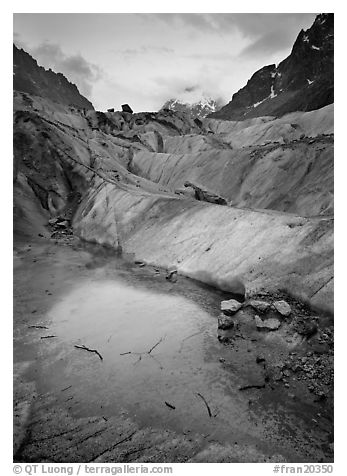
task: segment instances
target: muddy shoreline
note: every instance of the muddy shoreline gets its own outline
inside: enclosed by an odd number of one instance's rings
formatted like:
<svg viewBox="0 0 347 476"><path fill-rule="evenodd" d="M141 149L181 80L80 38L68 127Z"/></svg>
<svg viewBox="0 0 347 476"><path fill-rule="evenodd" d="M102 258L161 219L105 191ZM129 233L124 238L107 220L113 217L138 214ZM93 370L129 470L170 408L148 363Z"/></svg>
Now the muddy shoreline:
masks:
<svg viewBox="0 0 347 476"><path fill-rule="evenodd" d="M217 323L221 301L229 295L180 276L174 283L167 280L162 269L134 263L131 256L124 259L103 248L84 244L73 237L60 240L15 241L15 305L14 328L15 382L14 387L15 461L85 461L87 456L92 460L125 462L130 461L221 461L229 462L254 461L333 461L332 355L332 318L319 319L319 330L308 339L299 326L315 317L304 305L290 299L295 316L283 324L279 333L260 332L251 325L254 317L248 307L238 314L238 324L228 339L218 340ZM128 370L114 381L114 385L99 393L97 385L86 385L86 380L104 382L110 380L108 362L115 358L106 345L98 349L104 356L103 363L95 354L72 348L75 341L68 342L72 331L63 339L61 324L48 321L53 309L71 290L76 283L93 282L91 290L103 285L105 279L146 292L156 292L184 300L179 312L194 317L180 328L174 321L166 339L152 353L166 367L163 371L153 359L145 359L134 366L134 355L118 356L111 367L129 365ZM142 344L135 331L124 349L116 339L117 354L148 350L162 336L149 334L149 341ZM157 400L140 380L142 373L150 379L156 376L159 387L164 381L170 390ZM191 379L196 376L196 387L180 397L171 388ZM171 368L172 375L165 381L167 370L177 357L184 359ZM139 373L134 382L128 379L134 368ZM117 389L116 383L119 378L126 390ZM188 360L187 375L179 375ZM210 416L204 401L196 393L203 395L211 411ZM279 295L261 297L265 299L283 298ZM132 396L141 392L143 397L136 400ZM128 403L125 397L127 391L132 395ZM233 415L241 415L237 422ZM165 313L159 318L165 321Z"/></svg>

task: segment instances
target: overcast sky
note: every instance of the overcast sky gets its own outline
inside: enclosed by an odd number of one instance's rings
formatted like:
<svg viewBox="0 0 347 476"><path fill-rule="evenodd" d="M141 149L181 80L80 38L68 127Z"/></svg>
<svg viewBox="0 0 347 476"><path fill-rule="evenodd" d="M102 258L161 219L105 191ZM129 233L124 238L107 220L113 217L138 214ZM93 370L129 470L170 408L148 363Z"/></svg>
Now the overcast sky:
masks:
<svg viewBox="0 0 347 476"><path fill-rule="evenodd" d="M96 109L103 110L112 107L119 109L121 104L128 102L135 111L154 111L159 109L168 98L180 98L191 102L198 100L204 95L219 99L226 103L231 99L232 94L245 85L250 76L258 69L267 64L278 63L290 54L293 43L300 30L309 28L315 19L315 13L282 14L176 14L14 14L14 43L28 52L43 66L62 73L71 81L76 83L81 93L93 102Z"/></svg>

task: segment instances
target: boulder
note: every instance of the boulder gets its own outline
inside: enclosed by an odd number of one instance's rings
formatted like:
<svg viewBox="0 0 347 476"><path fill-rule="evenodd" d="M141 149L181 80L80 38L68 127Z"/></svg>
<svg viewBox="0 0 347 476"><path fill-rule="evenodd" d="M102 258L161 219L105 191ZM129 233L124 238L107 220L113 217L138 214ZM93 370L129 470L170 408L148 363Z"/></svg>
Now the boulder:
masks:
<svg viewBox="0 0 347 476"><path fill-rule="evenodd" d="M128 104L124 104L120 107L122 107L122 111L125 112L132 114L133 112L133 111L129 105Z"/></svg>
<svg viewBox="0 0 347 476"><path fill-rule="evenodd" d="M195 118L194 121L197 126L201 128L203 124L201 120L199 118Z"/></svg>
<svg viewBox="0 0 347 476"><path fill-rule="evenodd" d="M247 304L247 305L252 307L257 311L263 313L267 312L270 308L271 304L267 302L262 300L249 300Z"/></svg>
<svg viewBox="0 0 347 476"><path fill-rule="evenodd" d="M109 108L111 109L107 109L107 112L113 113L114 112L114 108Z"/></svg>
<svg viewBox="0 0 347 476"><path fill-rule="evenodd" d="M212 192L208 191L197 185L192 183L193 182L186 181L184 184L185 187L190 187L195 191L194 195L196 200L203 201L215 204L223 205L227 205L228 204L226 200L222 197Z"/></svg>
<svg viewBox="0 0 347 476"><path fill-rule="evenodd" d="M218 319L218 329L223 329L221 330L229 329L233 328L235 324L234 320L231 316L227 316L223 314L221 314Z"/></svg>
<svg viewBox="0 0 347 476"><path fill-rule="evenodd" d="M221 304L221 309L224 314L228 316L234 315L237 312L241 309L242 305L241 303L236 300L232 299L230 300L222 301Z"/></svg>
<svg viewBox="0 0 347 476"><path fill-rule="evenodd" d="M273 303L273 307L275 308L278 313L285 317L289 316L291 313L291 308L289 304L286 301L282 300L280 301L276 301Z"/></svg>
<svg viewBox="0 0 347 476"><path fill-rule="evenodd" d="M69 226L69 222L66 220L62 221L60 221L55 225L62 228L67 228Z"/></svg>
<svg viewBox="0 0 347 476"><path fill-rule="evenodd" d="M264 356L262 355L257 355L256 358L256 363L258 364L266 362L266 360Z"/></svg>
<svg viewBox="0 0 347 476"><path fill-rule="evenodd" d="M174 283L177 282L177 272L176 270L172 270L167 273L166 278L167 280Z"/></svg>
<svg viewBox="0 0 347 476"><path fill-rule="evenodd" d="M271 318L263 320L257 315L256 314L255 319L257 329L273 331L273 330L277 330L280 326L281 324L279 320L275 318Z"/></svg>

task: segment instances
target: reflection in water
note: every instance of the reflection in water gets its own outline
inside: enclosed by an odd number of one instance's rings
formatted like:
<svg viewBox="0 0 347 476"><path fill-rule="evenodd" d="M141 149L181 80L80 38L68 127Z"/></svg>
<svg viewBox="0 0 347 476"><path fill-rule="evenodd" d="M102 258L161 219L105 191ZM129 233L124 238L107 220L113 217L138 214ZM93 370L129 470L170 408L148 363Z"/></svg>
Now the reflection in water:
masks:
<svg viewBox="0 0 347 476"><path fill-rule="evenodd" d="M134 261L108 253L98 253L83 247L67 251L53 246L40 255L39 263L25 264L35 277L36 295L31 303L43 313L36 322L48 328L39 330L37 342L20 348L20 359L34 359L26 374L29 381L34 380L39 394L51 394L71 416L81 417L120 415L129 416L140 426L173 429L186 435L197 432L212 441L231 444L255 445L267 454L286 453L292 458L306 444L314 456L317 431L312 422L318 409L289 398L285 387L274 388L270 383L260 390L239 391L239 387L264 380L263 367L258 365L256 356L265 352L271 356L271 342L261 337L254 328L253 334L237 328L239 337L232 345L224 346L217 341L217 317L220 311L220 301L226 296L222 293L182 277L174 284L165 279L165 274L150 267L135 266ZM46 293L47 282L54 293L42 301L42 292ZM22 305L23 323L26 323L27 304ZM86 351L83 346L99 352L102 360L94 353ZM40 339L46 333L58 337L50 339ZM319 436L324 443L326 434Z"/></svg>
<svg viewBox="0 0 347 476"><path fill-rule="evenodd" d="M181 430L187 427L203 432L218 430L220 435L239 430L239 423L246 430L248 425L248 410L246 402L241 398L231 374L222 368L219 361L218 344L215 333L215 318L195 303L185 297L136 289L121 282L108 280L89 282L75 289L51 309L49 317L52 321L50 329L65 342L64 369L48 376L46 383L58 389L73 383L75 401L84 402L82 407L76 405L76 412L82 414L86 411L108 415L124 407L145 424L164 424ZM95 354L75 348L75 344L97 350L103 357L102 362ZM201 396L205 398L211 410L211 416ZM165 402L175 407L174 412Z"/></svg>

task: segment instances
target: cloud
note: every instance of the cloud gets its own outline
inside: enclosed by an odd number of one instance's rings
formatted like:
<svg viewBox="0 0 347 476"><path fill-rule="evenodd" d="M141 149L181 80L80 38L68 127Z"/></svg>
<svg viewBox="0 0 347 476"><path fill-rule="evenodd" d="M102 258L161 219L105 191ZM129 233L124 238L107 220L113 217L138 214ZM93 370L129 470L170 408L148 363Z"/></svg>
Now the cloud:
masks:
<svg viewBox="0 0 347 476"><path fill-rule="evenodd" d="M142 46L138 48L129 48L121 50L114 50L114 53L122 55L125 59L131 59L140 56L155 54L160 54L158 55L165 54L170 54L174 53L174 49L166 47L154 46Z"/></svg>
<svg viewBox="0 0 347 476"><path fill-rule="evenodd" d="M254 24L255 19L253 15L246 16L239 22L239 28L248 38L252 40L250 44L241 51L240 56L249 57L255 57L260 54L267 55L279 52L286 49L291 48L296 38L299 33L300 29L305 29L312 24L315 14L274 14L260 15L260 20L259 24Z"/></svg>
<svg viewBox="0 0 347 476"><path fill-rule="evenodd" d="M24 42L22 41L21 36L21 35L15 32L13 34L13 42L17 47L17 48L26 50L26 46Z"/></svg>
<svg viewBox="0 0 347 476"><path fill-rule="evenodd" d="M192 92L198 89L198 85L194 85L192 86L187 86L184 90L184 92Z"/></svg>
<svg viewBox="0 0 347 476"><path fill-rule="evenodd" d="M301 29L305 29L311 26L315 17L316 13L257 13L245 14L225 13L221 14L215 13L191 13L187 14L181 13L160 13L158 14L142 14L141 16L148 21L153 21L153 17L166 24L174 28L190 27L195 30L206 33L224 35L237 34L250 43L241 51L241 56L249 57L259 54L272 54L290 48ZM213 61L220 59L217 55L204 58ZM204 54L199 56L203 58Z"/></svg>
<svg viewBox="0 0 347 476"><path fill-rule="evenodd" d="M76 84L83 95L90 97L92 92L93 83L101 78L102 72L100 67L87 61L82 55L78 54L72 55L68 55L64 53L59 45L53 43L45 42L35 47L30 47L24 44L20 39L19 34L14 34L14 41L16 45L21 47L36 59L39 65L49 68L56 72L61 72L66 76L68 80Z"/></svg>
<svg viewBox="0 0 347 476"><path fill-rule="evenodd" d="M207 30L225 33L237 30L245 36L252 38L265 34L271 30L290 31L294 29L298 34L298 24L310 26L316 14L312 13L236 13L160 13L156 14L139 14L143 19L151 20L155 17L160 20L168 24L179 26L183 24L188 25L201 30Z"/></svg>
<svg viewBox="0 0 347 476"><path fill-rule="evenodd" d="M250 57L255 57L260 54L271 54L276 53L283 50L287 48L288 46L293 44L292 38L289 32L285 31L275 30L263 35L254 41L249 45L241 51L239 56Z"/></svg>
<svg viewBox="0 0 347 476"><path fill-rule="evenodd" d="M168 78L162 76L153 78L153 82L155 85L155 91L152 95L156 100L158 107L162 106L167 100L174 98L189 103L193 103L198 101L203 97L215 99L224 104L227 102L228 96L216 83L216 79L213 73L205 69L204 72L200 70L195 73L190 81L177 76L172 76Z"/></svg>

